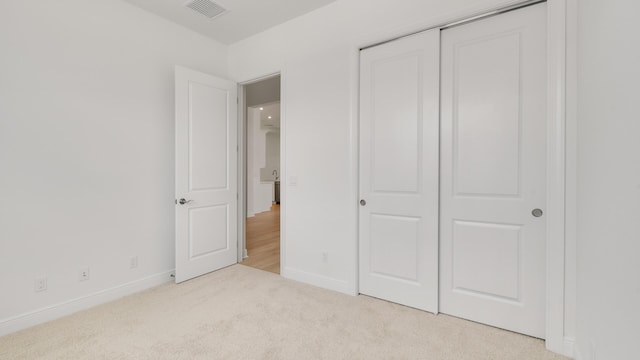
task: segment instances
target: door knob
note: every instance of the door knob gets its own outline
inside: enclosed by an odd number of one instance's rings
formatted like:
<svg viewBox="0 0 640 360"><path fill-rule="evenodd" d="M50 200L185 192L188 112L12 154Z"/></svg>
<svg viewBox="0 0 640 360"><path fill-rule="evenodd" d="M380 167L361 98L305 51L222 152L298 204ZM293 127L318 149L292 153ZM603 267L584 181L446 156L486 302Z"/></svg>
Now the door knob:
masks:
<svg viewBox="0 0 640 360"><path fill-rule="evenodd" d="M532 210L532 215L535 217L541 217L543 215L543 211L541 209L537 208Z"/></svg>
<svg viewBox="0 0 640 360"><path fill-rule="evenodd" d="M193 201L194 200L187 200L183 198L182 197L179 201L179 205L180 204L182 205L187 204Z"/></svg>
<svg viewBox="0 0 640 360"><path fill-rule="evenodd" d="M361 201L360 199L360 204L361 206L365 206L366 204L366 202L363 198Z"/></svg>

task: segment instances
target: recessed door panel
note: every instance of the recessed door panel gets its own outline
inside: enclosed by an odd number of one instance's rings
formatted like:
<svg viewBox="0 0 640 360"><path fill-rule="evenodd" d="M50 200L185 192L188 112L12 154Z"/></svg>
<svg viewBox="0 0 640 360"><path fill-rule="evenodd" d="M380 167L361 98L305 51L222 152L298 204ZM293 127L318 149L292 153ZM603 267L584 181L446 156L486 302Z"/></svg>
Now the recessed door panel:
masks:
<svg viewBox="0 0 640 360"><path fill-rule="evenodd" d="M454 158L455 164L454 181L457 195L484 195L515 196L519 195L521 130L520 97L521 72L520 35L519 30L457 44L453 49L453 73L452 90L453 94Z"/></svg>
<svg viewBox="0 0 640 360"><path fill-rule="evenodd" d="M393 216L378 214L372 214L370 219L371 229L371 251L370 260L371 272L375 274L397 278L412 281L418 281L418 262L419 224L420 220L417 218Z"/></svg>
<svg viewBox="0 0 640 360"><path fill-rule="evenodd" d="M189 179L190 191L214 189L223 189L227 187L228 181L227 175L228 171L228 110L227 106L229 91L212 86L191 81L189 85Z"/></svg>
<svg viewBox="0 0 640 360"><path fill-rule="evenodd" d="M223 251L229 249L228 212L228 205L220 205L209 207L193 208L189 209L189 257L192 259L213 254L219 251Z"/></svg>
<svg viewBox="0 0 640 360"><path fill-rule="evenodd" d="M522 226L476 222L454 221L452 234L453 290L464 291L486 296L515 301L519 299L521 257L520 234Z"/></svg>
<svg viewBox="0 0 640 360"><path fill-rule="evenodd" d="M373 123L371 127L372 145L373 190L377 192L417 192L419 181L419 156L420 124L421 108L420 108L422 79L420 75L422 65L421 52L415 52L388 59L379 60L371 64L372 69L371 80L373 84L372 91L373 98L370 104Z"/></svg>

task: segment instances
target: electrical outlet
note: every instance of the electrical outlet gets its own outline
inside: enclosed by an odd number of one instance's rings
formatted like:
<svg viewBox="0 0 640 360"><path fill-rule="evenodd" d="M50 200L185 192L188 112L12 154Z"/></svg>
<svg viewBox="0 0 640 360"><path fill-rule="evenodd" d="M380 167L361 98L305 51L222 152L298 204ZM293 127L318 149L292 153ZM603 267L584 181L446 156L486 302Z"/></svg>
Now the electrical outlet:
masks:
<svg viewBox="0 0 640 360"><path fill-rule="evenodd" d="M47 290L47 278L45 277L43 278L39 278L35 279L34 284L34 291L37 292L41 292Z"/></svg>
<svg viewBox="0 0 640 360"><path fill-rule="evenodd" d="M82 269L79 272L79 281L84 281L89 280L90 276L89 268L87 267Z"/></svg>
<svg viewBox="0 0 640 360"><path fill-rule="evenodd" d="M138 257L136 256L130 258L130 264L129 262L130 268L130 269L134 269L138 267Z"/></svg>
<svg viewBox="0 0 640 360"><path fill-rule="evenodd" d="M328 263L328 252L322 252L322 262L324 263Z"/></svg>

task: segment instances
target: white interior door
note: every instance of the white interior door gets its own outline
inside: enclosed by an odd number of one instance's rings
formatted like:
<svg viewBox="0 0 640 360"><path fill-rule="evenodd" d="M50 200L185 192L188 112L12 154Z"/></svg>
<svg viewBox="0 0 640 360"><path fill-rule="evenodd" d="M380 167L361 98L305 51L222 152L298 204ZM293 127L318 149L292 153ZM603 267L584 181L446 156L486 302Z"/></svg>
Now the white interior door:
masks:
<svg viewBox="0 0 640 360"><path fill-rule="evenodd" d="M432 30L361 51L360 136L360 187L361 203L359 217L360 250L359 255L359 285L361 293L436 313L438 309L438 139L439 75L439 30Z"/></svg>
<svg viewBox="0 0 640 360"><path fill-rule="evenodd" d="M237 263L237 120L236 113L237 85L229 81L177 66L175 72L176 110L176 146L175 150L176 168L176 283Z"/></svg>
<svg viewBox="0 0 640 360"><path fill-rule="evenodd" d="M546 45L545 4L539 4L448 29L442 31L441 140L441 235L440 312L543 338L545 333L545 217L533 209L545 209L546 107Z"/></svg>

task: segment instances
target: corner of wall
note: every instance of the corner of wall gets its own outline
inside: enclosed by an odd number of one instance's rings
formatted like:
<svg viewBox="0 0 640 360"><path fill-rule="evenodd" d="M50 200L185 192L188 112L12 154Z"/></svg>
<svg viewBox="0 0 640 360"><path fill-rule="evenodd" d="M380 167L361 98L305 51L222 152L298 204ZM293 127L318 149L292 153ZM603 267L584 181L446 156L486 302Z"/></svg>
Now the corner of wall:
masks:
<svg viewBox="0 0 640 360"><path fill-rule="evenodd" d="M349 285L347 281L340 280L328 277L295 269L289 267L285 267L282 272L282 277L305 283L319 287L343 293L349 295L357 295L357 292Z"/></svg>

